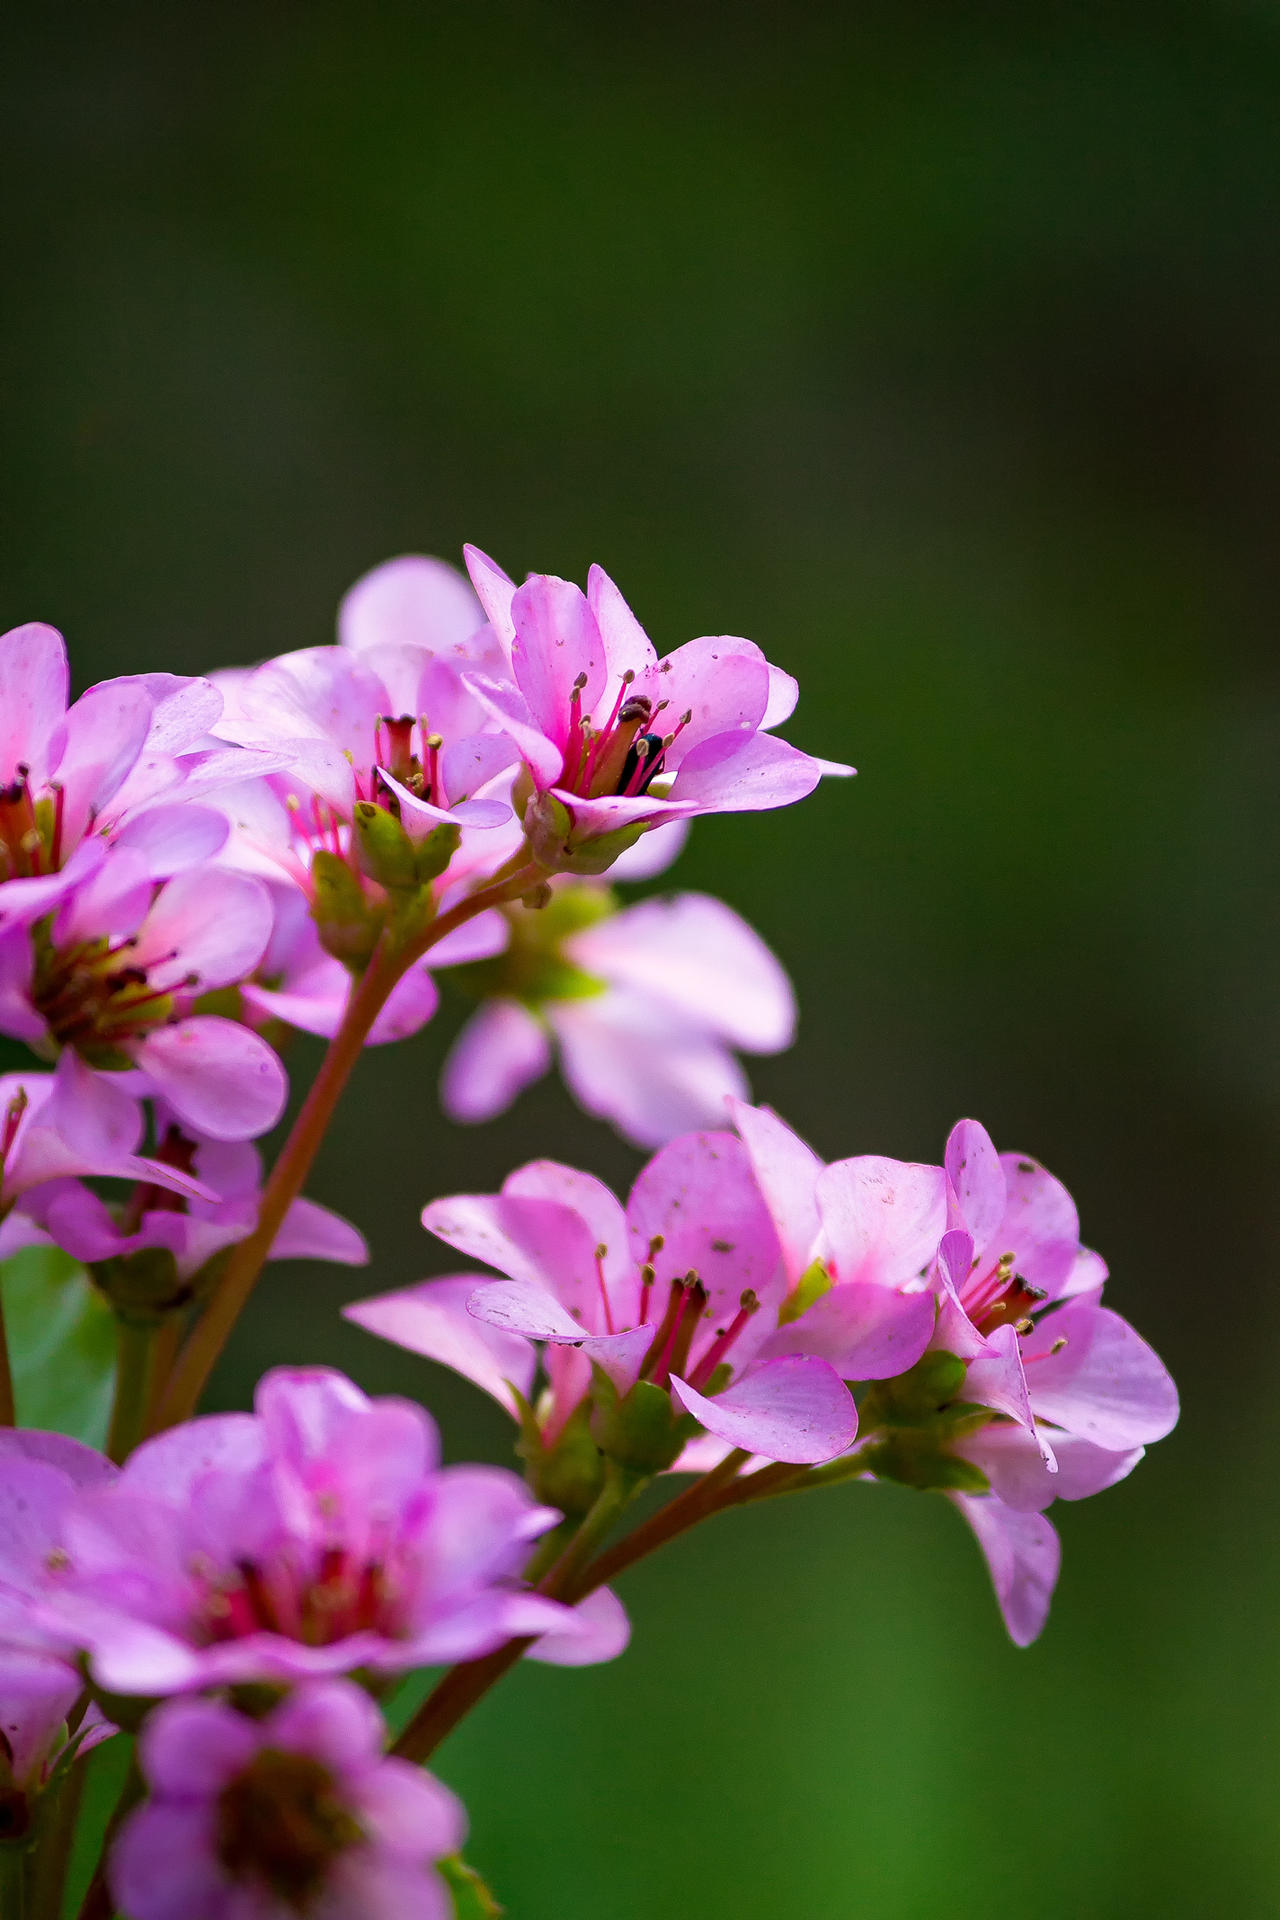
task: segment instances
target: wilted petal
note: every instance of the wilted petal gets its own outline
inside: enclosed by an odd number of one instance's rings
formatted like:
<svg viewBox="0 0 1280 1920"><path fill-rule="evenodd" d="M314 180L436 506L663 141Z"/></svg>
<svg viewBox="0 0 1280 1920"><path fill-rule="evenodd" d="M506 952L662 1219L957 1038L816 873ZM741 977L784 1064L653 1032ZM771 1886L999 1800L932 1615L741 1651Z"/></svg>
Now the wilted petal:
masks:
<svg viewBox="0 0 1280 1920"><path fill-rule="evenodd" d="M857 1410L851 1395L835 1370L825 1360L804 1356L786 1356L764 1362L712 1399L700 1394L682 1380L672 1377L672 1392L705 1429L738 1448L779 1461L817 1465L835 1457L851 1445L857 1434Z"/></svg>

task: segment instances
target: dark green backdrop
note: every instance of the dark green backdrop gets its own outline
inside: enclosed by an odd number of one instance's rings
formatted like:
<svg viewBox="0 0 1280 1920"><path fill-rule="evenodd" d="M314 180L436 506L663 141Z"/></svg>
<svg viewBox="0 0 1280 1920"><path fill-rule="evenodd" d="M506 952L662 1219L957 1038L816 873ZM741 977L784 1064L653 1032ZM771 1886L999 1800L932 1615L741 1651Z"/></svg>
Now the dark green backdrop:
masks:
<svg viewBox="0 0 1280 1920"><path fill-rule="evenodd" d="M1047 1634L1026 1654L1005 1643L975 1550L940 1501L858 1488L725 1521L628 1581L637 1641L625 1661L587 1674L521 1673L446 1748L441 1769L471 1804L474 1854L518 1920L810 1916L1263 1919L1280 1905L1275 1785L1275 875L1265 830L1278 735L1274 638L1280 401L1280 14L1272 4L954 6L901 3L831 8L288 6L31 8L5 35L0 623L45 617L68 632L80 681L144 667L194 671L326 639L342 588L388 554L480 542L516 571L608 565L664 647L702 630L747 632L801 676L800 742L859 764L861 777L784 814L702 823L676 877L720 892L755 921L792 968L804 1011L798 1046L754 1081L825 1152L937 1157L949 1123L967 1111L1065 1176L1114 1272L1113 1297L1165 1354L1184 1388L1184 1423L1126 1486L1061 1515L1066 1567ZM373 1280L290 1267L273 1274L216 1383L221 1404L241 1403L268 1362L332 1359L372 1387L419 1393L443 1420L450 1453L502 1455L502 1421L467 1388L340 1325L339 1299L445 1267L415 1223L422 1201L547 1151L626 1182L638 1160L547 1088L480 1132L443 1132L431 1091L451 1012L416 1043L367 1061L316 1186L372 1235Z"/></svg>

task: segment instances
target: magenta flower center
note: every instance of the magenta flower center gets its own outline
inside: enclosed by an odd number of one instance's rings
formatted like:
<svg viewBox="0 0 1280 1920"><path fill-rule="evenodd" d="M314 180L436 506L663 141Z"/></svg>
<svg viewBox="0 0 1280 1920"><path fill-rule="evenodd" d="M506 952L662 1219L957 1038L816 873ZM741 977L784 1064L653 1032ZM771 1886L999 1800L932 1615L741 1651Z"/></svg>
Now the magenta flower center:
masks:
<svg viewBox="0 0 1280 1920"><path fill-rule="evenodd" d="M340 1545L325 1547L309 1565L287 1552L258 1563L245 1558L224 1574L207 1582L199 1604L196 1635L207 1644L237 1640L264 1632L278 1634L309 1646L324 1646L364 1631L395 1639L404 1635L403 1580L388 1564L387 1555L355 1555Z"/></svg>
<svg viewBox="0 0 1280 1920"><path fill-rule="evenodd" d="M616 795L632 797L644 794L662 770L666 753L693 715L687 712L669 734L658 730L655 724L668 703L665 699L655 705L646 695L629 692L636 676L630 669L623 673L610 714L602 726L596 726L581 712L581 696L587 682L585 673L575 682L570 701L570 723L560 784L569 791L585 797Z"/></svg>
<svg viewBox="0 0 1280 1920"><path fill-rule="evenodd" d="M359 1825L342 1800L331 1772L321 1763L304 1754L264 1747L247 1767L230 1781L217 1799L216 1846L219 1859L233 1880L259 1882L297 1913L304 1913L322 1891L334 1858L365 1838Z"/></svg>
<svg viewBox="0 0 1280 1920"><path fill-rule="evenodd" d="M10 879L32 877L57 871L62 864L63 788L54 784L51 797L33 798L28 766L18 765L13 782L0 789L0 884Z"/></svg>
<svg viewBox="0 0 1280 1920"><path fill-rule="evenodd" d="M993 1268L971 1275L961 1292L961 1303L976 1329L987 1337L1001 1325L1013 1324L1020 1336L1030 1333L1033 1323L1031 1315L1046 1297L1045 1292L1032 1286L1014 1271L1016 1254L1008 1252L1001 1255Z"/></svg>
<svg viewBox="0 0 1280 1920"><path fill-rule="evenodd" d="M37 955L32 1000L59 1046L73 1046L90 1064L106 1067L132 1064L122 1049L154 1028L170 1023L176 1015L173 987L157 988L150 983L146 967L136 964L134 939L111 940L105 936L59 948L51 944L46 931L37 930ZM191 988L199 983L191 974L181 984Z"/></svg>

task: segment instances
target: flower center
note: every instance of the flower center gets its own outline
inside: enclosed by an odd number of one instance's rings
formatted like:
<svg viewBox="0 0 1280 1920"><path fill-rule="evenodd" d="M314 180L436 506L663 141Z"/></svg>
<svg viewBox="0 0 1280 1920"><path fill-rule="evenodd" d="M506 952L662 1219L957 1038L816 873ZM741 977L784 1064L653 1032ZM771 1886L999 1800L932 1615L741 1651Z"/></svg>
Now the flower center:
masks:
<svg viewBox="0 0 1280 1920"><path fill-rule="evenodd" d="M146 968L136 964L134 938L113 941L105 936L59 948L51 944L47 924L37 931L33 1001L58 1046L73 1046L90 1064L102 1067L124 1067L133 1064L123 1048L152 1029L169 1023L176 1017L175 986L162 989L151 986ZM188 988L199 984L196 975L188 975L180 984Z"/></svg>
<svg viewBox="0 0 1280 1920"><path fill-rule="evenodd" d="M609 717L598 727L580 711L586 675L580 675L571 693L569 737L566 744L561 786L586 798L613 795L632 797L645 794L663 769L665 754L692 717L691 711L684 714L670 734L659 732L653 725L670 702L662 700L655 705L647 695L630 693L636 674L629 668L623 675Z"/></svg>
<svg viewBox="0 0 1280 1920"><path fill-rule="evenodd" d="M33 798L28 767L20 763L11 784L0 788L0 884L9 879L33 877L56 871L61 867L64 789L55 784L50 797Z"/></svg>
<svg viewBox="0 0 1280 1920"><path fill-rule="evenodd" d="M1016 1255L1008 1252L1001 1255L994 1268L969 1280L961 1292L961 1302L977 1330L986 1337L1004 1324L1013 1324L1021 1336L1032 1329L1031 1315L1046 1297L1044 1291L1033 1287L1014 1271Z"/></svg>
<svg viewBox="0 0 1280 1920"><path fill-rule="evenodd" d="M233 1879L264 1882L272 1893L301 1914L323 1890L333 1859L364 1839L363 1831L340 1796L332 1773L307 1755L266 1747L223 1790L217 1802L216 1846L219 1859Z"/></svg>
<svg viewBox="0 0 1280 1920"><path fill-rule="evenodd" d="M285 1555L260 1563L244 1559L226 1572L207 1580L196 1625L198 1635L207 1642L226 1642L269 1632L313 1646L328 1645L364 1630L396 1638L403 1629L402 1610L397 1603L401 1587L383 1558L358 1557L336 1545L322 1549L313 1565L304 1568Z"/></svg>

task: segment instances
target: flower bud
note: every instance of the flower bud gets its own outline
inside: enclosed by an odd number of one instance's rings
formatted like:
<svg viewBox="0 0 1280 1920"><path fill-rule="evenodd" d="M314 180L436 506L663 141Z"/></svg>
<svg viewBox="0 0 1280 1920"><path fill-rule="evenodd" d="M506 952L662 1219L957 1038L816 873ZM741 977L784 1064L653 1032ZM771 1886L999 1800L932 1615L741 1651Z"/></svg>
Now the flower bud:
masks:
<svg viewBox="0 0 1280 1920"><path fill-rule="evenodd" d="M698 1430L696 1421L686 1414L677 1414L668 1391L650 1381L640 1380L621 1398L613 1381L597 1367L593 1371L594 1410L591 1419L591 1434L602 1452L628 1471L649 1475L670 1469L688 1441Z"/></svg>
<svg viewBox="0 0 1280 1920"><path fill-rule="evenodd" d="M314 854L311 871L312 893L312 916L324 950L353 970L360 971L368 964L382 930L384 913L367 898L356 874L339 855L321 849Z"/></svg>
<svg viewBox="0 0 1280 1920"><path fill-rule="evenodd" d="M371 802L357 802L353 815L353 843L360 871L367 877L390 891L414 889L418 884L414 845L401 823L391 812Z"/></svg>
<svg viewBox="0 0 1280 1920"><path fill-rule="evenodd" d="M573 816L565 805L551 794L543 792L531 803L524 816L527 843L534 860L548 872L568 872L587 875L598 875L608 870L620 855L636 843L644 829L643 824L628 825L606 833L575 839Z"/></svg>

